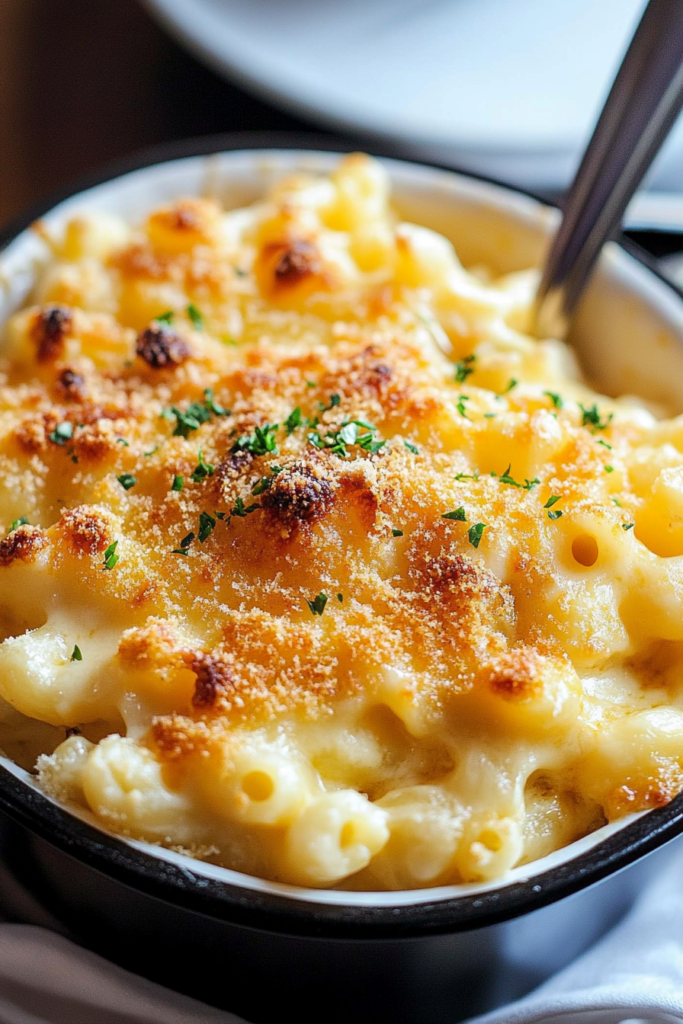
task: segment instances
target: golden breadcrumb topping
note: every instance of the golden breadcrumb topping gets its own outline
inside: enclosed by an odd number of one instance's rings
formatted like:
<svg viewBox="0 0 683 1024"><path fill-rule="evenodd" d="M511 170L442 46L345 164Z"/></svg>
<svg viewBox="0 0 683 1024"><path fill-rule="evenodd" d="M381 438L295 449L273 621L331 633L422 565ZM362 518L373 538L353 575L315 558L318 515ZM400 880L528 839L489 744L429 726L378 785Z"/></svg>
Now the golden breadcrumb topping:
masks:
<svg viewBox="0 0 683 1024"><path fill-rule="evenodd" d="M154 211L141 226L99 213L74 219L52 243L54 255L27 305L7 323L0 381L0 510L7 532L0 544L2 742L9 755L39 772L47 792L90 809L105 826L255 874L306 885L402 888L496 878L626 813L665 803L682 788L683 718L680 695L683 658L683 424L658 420L642 406L602 398L582 384L568 351L557 341L534 342L524 333L537 278L531 270L494 280L483 271L466 272L446 238L395 217L382 165L354 154L329 177L293 176L253 208L226 212L213 201L188 196Z"/></svg>

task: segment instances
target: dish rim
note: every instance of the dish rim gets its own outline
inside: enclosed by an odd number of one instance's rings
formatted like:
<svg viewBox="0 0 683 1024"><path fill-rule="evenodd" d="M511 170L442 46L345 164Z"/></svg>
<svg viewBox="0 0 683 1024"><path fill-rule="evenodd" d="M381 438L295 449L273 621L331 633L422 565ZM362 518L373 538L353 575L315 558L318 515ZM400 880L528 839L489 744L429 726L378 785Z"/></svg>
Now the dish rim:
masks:
<svg viewBox="0 0 683 1024"><path fill-rule="evenodd" d="M665 806L635 817L587 849L536 874L464 894L441 895L445 888L410 890L411 902L390 904L390 894L348 893L337 890L309 890L275 884L244 874L242 884L201 874L202 862L161 849L158 855L148 852L150 845L120 838L53 801L20 777L22 769L11 770L0 763L0 809L36 835L96 870L137 890L212 917L274 932L335 938L400 938L469 930L494 924L529 913L590 886L623 869L683 832L683 793ZM342 152L350 148L347 140L282 132L261 132L214 135L156 146L108 165L45 200L0 231L0 253L36 220L61 203L95 186L109 184L125 174L181 159L250 150L288 150ZM397 162L459 175L532 199L552 209L553 204L528 191L502 183L486 176L457 170L426 160L401 160ZM653 260L634 243L621 237L617 244L659 279L683 303L683 292L658 272ZM377 156L392 156L374 145L366 150ZM385 897L380 905L372 902L372 895ZM335 893L336 900L325 902L325 893Z"/></svg>

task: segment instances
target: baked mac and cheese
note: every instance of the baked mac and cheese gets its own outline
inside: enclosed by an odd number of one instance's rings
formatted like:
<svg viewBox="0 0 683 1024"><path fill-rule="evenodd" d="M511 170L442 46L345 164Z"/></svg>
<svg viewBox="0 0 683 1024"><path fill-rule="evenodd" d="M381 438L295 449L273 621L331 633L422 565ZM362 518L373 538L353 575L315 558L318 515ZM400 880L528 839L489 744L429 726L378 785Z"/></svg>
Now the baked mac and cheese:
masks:
<svg viewBox="0 0 683 1024"><path fill-rule="evenodd" d="M537 275L534 269L493 280L484 268L465 270L447 238L394 216L384 168L366 156L352 155L329 176L291 176L255 206L226 212L212 200L188 197L153 211L141 226L102 213L73 218L62 235L48 239L53 255L28 304L6 323L0 389L0 613L0 744L57 799L89 809L105 827L252 874L308 886L392 889L495 879L621 816L665 803L683 788L683 419L658 419L640 403L606 399L582 383L568 348L553 340L537 342L526 334Z"/></svg>

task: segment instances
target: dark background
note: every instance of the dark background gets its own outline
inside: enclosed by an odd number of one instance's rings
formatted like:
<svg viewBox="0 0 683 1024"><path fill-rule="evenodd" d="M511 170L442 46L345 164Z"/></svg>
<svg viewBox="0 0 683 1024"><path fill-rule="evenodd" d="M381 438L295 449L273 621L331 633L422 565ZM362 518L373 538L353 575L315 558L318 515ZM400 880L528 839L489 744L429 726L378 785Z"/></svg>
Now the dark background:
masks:
<svg viewBox="0 0 683 1024"><path fill-rule="evenodd" d="M100 165L156 143L218 132L283 129L311 130L311 126L245 94L203 66L171 40L135 0L0 0L0 227L56 190L74 182Z"/></svg>

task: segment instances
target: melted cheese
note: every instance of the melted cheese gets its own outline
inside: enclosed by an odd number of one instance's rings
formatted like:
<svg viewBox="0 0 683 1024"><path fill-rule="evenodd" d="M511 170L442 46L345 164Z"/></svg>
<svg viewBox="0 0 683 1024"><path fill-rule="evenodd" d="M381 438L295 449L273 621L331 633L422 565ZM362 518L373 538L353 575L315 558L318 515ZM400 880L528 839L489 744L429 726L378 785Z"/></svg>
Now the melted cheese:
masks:
<svg viewBox="0 0 683 1024"><path fill-rule="evenodd" d="M396 221L382 166L358 154L344 160L329 178L292 177L255 207L226 212L204 199L185 198L152 213L141 227L101 214L75 219L53 243L54 255L28 306L6 324L0 395L0 513L7 532L0 545L0 740L55 797L88 806L107 827L251 873L306 885L403 888L497 878L625 813L662 804L683 788L683 424L595 394L581 382L568 350L554 340L536 342L524 334L537 277L534 270L495 280L464 270L448 240L422 227Z"/></svg>

